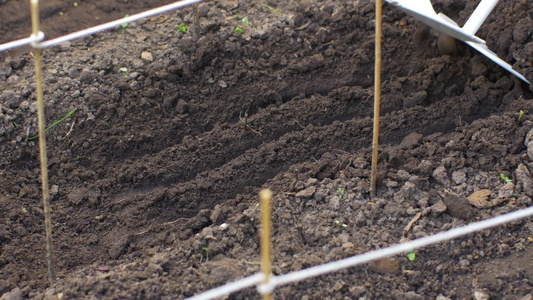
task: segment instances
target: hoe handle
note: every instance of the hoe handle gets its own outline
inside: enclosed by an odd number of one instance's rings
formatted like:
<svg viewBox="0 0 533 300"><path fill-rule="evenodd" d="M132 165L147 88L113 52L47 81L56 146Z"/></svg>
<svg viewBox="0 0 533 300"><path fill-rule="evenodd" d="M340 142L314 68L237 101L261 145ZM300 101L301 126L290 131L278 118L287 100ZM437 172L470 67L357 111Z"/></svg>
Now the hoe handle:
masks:
<svg viewBox="0 0 533 300"><path fill-rule="evenodd" d="M475 34L491 12L498 2L498 0L482 0L476 8L470 17L462 28L463 30L470 34L475 35Z"/></svg>

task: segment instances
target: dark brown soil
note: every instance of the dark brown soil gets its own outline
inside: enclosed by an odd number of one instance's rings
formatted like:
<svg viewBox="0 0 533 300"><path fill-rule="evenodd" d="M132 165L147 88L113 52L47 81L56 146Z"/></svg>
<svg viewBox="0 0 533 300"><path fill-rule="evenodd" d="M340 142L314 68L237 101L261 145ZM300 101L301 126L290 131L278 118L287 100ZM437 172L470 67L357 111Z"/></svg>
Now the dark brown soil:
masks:
<svg viewBox="0 0 533 300"><path fill-rule="evenodd" d="M168 0L153 0L149 1L135 0L117 0L113 1L103 0L81 0L77 1L67 0L47 0L45 1L40 1L40 15L41 31L45 33L47 39L55 38L60 36L124 17L127 13L130 15L171 3L176 1ZM0 37L0 43L4 43L28 37L32 31L30 9L30 1L16 0L1 0L0 3ZM18 55L22 53L27 53L31 51L30 46L0 53L0 60L3 62L7 55Z"/></svg>
<svg viewBox="0 0 533 300"><path fill-rule="evenodd" d="M44 51L47 125L78 109L72 116L47 132L57 284L51 289L47 281L37 142L26 138L36 135L37 127L32 57L22 51L3 53L0 74L0 294L11 299L152 299L180 299L258 272L258 190L267 187L274 191L273 215L274 273L282 274L421 237L532 205L533 137L533 89L470 48L460 44L458 56L439 55L436 34L389 5L384 5L380 185L377 198L369 198L373 102L374 4L363 1L250 1L211 1L200 6L202 29L200 40L178 30L181 23L192 26L191 9L184 9ZM413 262L404 255L276 289L276 299L460 299L478 299L483 293L494 299L530 299L533 282L533 223L527 219L419 250ZM529 1L501 1L478 33L498 55L533 82L533 4ZM44 31L49 38L147 9L142 1L80 1L77 8L67 1L47 1L42 11ZM29 34L26 2L14 0L0 5L0 32L13 32L1 37L0 43L23 37ZM460 1L433 1L437 10L463 23L477 3ZM490 190L493 207L480 209L469 204L467 197L481 188ZM232 299L258 299L257 291L249 289L228 297ZM403 230L418 212L423 215L407 233ZM83 8L87 16L73 15ZM165 1L150 1L152 8ZM506 184L501 174L513 180ZM241 25L243 34L234 32Z"/></svg>

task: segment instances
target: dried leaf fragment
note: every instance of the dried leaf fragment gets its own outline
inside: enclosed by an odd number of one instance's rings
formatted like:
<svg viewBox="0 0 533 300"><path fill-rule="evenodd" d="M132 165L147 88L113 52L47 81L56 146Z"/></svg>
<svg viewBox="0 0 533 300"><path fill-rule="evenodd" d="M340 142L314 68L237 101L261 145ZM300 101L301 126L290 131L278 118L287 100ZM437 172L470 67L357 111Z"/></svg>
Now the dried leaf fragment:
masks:
<svg viewBox="0 0 533 300"><path fill-rule="evenodd" d="M491 202L489 201L488 200L490 196L492 193L491 191L487 189L483 189L475 192L468 197L469 202L474 206L480 208L486 208L491 207L493 206Z"/></svg>

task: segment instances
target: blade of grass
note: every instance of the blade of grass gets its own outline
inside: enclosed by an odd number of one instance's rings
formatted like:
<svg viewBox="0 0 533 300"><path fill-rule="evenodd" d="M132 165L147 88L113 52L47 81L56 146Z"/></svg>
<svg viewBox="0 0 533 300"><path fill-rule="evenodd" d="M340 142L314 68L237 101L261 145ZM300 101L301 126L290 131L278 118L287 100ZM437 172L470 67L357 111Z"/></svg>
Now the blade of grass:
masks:
<svg viewBox="0 0 533 300"><path fill-rule="evenodd" d="M262 6L268 9L273 13L278 16L282 16L282 13L278 11L278 10L267 4L262 4Z"/></svg>
<svg viewBox="0 0 533 300"><path fill-rule="evenodd" d="M78 108L75 108L75 109L71 111L65 116L59 120L55 122L47 128L46 128L44 132L46 132L50 129L62 122L66 119L70 117ZM39 134L28 138L26 139L29 140L35 139L39 137Z"/></svg>

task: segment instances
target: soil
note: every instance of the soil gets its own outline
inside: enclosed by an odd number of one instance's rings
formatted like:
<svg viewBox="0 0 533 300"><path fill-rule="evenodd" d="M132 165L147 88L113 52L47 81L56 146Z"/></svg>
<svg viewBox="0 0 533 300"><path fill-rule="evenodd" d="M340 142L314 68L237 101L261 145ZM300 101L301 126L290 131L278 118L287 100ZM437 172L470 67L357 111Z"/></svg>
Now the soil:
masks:
<svg viewBox="0 0 533 300"><path fill-rule="evenodd" d="M75 109L73 114L47 132L56 285L48 286L40 184L39 151L35 136L37 129L33 57L23 51L3 53L0 71L0 295L6 299L182 299L259 271L258 192L263 188L273 189L273 273L282 274L410 240L533 205L533 89L478 53L459 43L455 56L439 54L436 33L389 5L384 5L379 187L376 198L369 195L373 114L374 4L366 1L212 1L200 5L201 31L199 39L178 29L192 25L193 17L189 8L134 23L43 51L47 124L53 124ZM533 223L529 218L416 251L414 260L399 256L275 289L276 299L483 299L531 299L533 286ZM533 82L533 3L526 1L501 0L478 33L489 47L528 79ZM47 1L43 10L43 30L49 38L148 8L140 1L79 1L77 7L66 1ZM25 1L15 0L0 4L0 23L3 42L27 36L29 26ZM463 25L477 3L455 1L433 1L435 7ZM259 294L251 288L226 297L230 299L257 299ZM467 198L480 189L492 193L482 205ZM88 13L83 18L73 13L83 8ZM152 7L164 1L150 1Z"/></svg>
<svg viewBox="0 0 533 300"><path fill-rule="evenodd" d="M170 0L153 0L149 1L133 0L118 0L114 1L98 0L87 1L87 0L72 1L68 0L48 0L39 2L40 12L40 19L41 31L45 33L47 39L51 39L90 27L121 18L127 14L129 15L133 14L174 2ZM30 9L30 1L14 0L0 0L0 31L2 34L0 37L0 43L5 43L30 36L32 32ZM12 56L30 52L32 48L28 46L4 52L0 52L0 61L4 61L8 54Z"/></svg>

